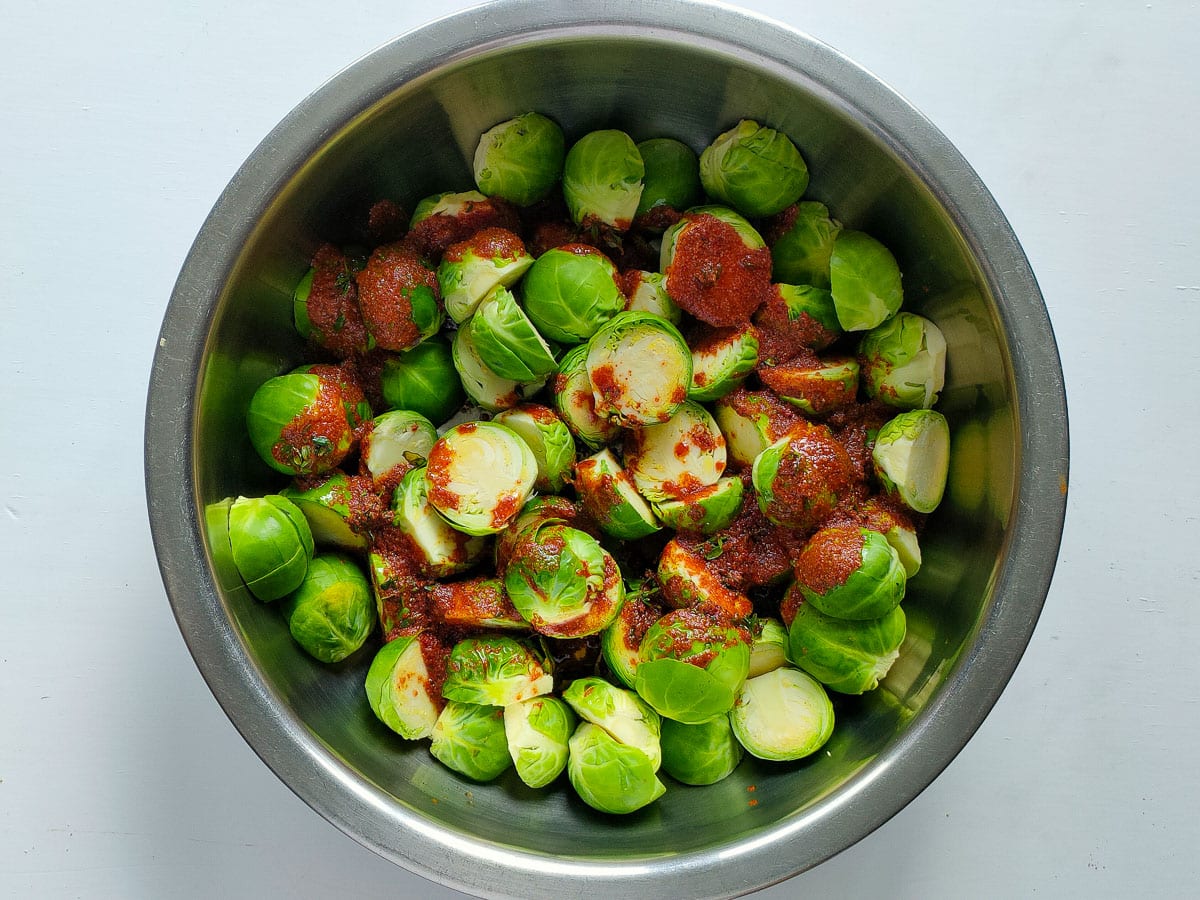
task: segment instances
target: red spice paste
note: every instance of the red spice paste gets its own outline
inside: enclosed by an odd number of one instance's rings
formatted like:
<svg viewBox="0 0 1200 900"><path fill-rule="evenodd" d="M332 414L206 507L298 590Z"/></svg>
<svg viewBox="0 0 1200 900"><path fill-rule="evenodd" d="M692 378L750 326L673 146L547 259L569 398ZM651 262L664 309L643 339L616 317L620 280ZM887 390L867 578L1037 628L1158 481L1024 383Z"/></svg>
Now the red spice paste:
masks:
<svg viewBox="0 0 1200 900"><path fill-rule="evenodd" d="M745 324L770 292L771 256L767 248L749 249L734 227L707 213L687 217L688 222L677 235L673 258L666 271L666 288L669 295L682 309L709 324L721 326Z"/></svg>

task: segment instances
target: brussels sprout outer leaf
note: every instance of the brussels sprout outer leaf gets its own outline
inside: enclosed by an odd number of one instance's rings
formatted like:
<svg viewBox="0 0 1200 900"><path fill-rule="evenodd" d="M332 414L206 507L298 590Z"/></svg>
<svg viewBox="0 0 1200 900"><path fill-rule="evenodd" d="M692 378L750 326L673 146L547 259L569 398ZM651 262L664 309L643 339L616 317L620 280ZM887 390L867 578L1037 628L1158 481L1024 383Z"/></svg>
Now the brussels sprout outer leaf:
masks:
<svg viewBox="0 0 1200 900"><path fill-rule="evenodd" d="M467 638L454 645L448 660L442 694L446 700L489 706L504 706L548 693L553 689L553 678L529 649L511 637L496 635Z"/></svg>
<svg viewBox="0 0 1200 900"><path fill-rule="evenodd" d="M518 305L512 294L503 287L497 287L482 300L477 310L465 327L470 330L473 344L482 362L499 377L525 383L544 377L555 371L557 364L550 348Z"/></svg>
<svg viewBox="0 0 1200 900"><path fill-rule="evenodd" d="M831 292L841 327L847 331L865 331L876 327L898 311L903 301L900 270L890 251L875 239L861 232L845 230L837 236L831 258Z"/></svg>
<svg viewBox="0 0 1200 900"><path fill-rule="evenodd" d="M548 250L539 256L526 274L521 285L525 311L532 323L545 338L564 344L573 345L587 340L609 319L624 308L626 300L617 279L617 267L600 251L585 245L568 245Z"/></svg>
<svg viewBox="0 0 1200 900"><path fill-rule="evenodd" d="M809 604L799 603L789 627L789 657L792 662L832 690L848 694L859 694L875 688L897 657L906 631L906 620L901 605L880 619L861 621L843 620L824 615Z"/></svg>

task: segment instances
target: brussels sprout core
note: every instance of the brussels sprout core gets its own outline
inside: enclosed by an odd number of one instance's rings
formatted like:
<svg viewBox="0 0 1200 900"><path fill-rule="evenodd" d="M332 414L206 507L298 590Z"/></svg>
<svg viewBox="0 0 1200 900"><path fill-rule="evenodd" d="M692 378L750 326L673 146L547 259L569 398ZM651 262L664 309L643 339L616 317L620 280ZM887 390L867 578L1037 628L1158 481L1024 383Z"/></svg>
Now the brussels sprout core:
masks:
<svg viewBox="0 0 1200 900"><path fill-rule="evenodd" d="M495 635L468 638L457 643L452 650L446 665L446 675L441 694L448 700L494 706L504 706L549 693L553 688L553 677L527 648L511 637Z"/></svg>
<svg viewBox="0 0 1200 900"><path fill-rule="evenodd" d="M314 549L311 530L302 512L289 500L276 494L260 498L236 498L229 510L229 541L235 565L247 587L261 601L271 601L290 593L302 583Z"/></svg>
<svg viewBox="0 0 1200 900"><path fill-rule="evenodd" d="M868 395L895 407L928 409L935 404L945 381L946 342L940 330L929 320L913 313L901 312L865 335L858 349Z"/></svg>
<svg viewBox="0 0 1200 900"><path fill-rule="evenodd" d="M714 420L703 407L691 401L685 401L666 423L639 428L628 436L625 448L625 465L642 495L655 502L682 498L693 492L716 483L723 473L726 465L725 441Z"/></svg>
<svg viewBox="0 0 1200 900"><path fill-rule="evenodd" d="M945 488L949 465L950 434L947 422L943 414L930 410L914 410L898 415L883 426L878 433L872 453L875 472L887 492L897 497L916 513L931 513L939 505Z"/></svg>
<svg viewBox="0 0 1200 900"><path fill-rule="evenodd" d="M563 193L573 221L578 225L605 224L619 231L628 230L637 211L643 188L644 164L637 147L629 136L623 132L611 129L591 132L574 144L566 155L563 174Z"/></svg>
<svg viewBox="0 0 1200 900"><path fill-rule="evenodd" d="M800 759L817 751L831 736L834 725L834 709L828 696L820 684L804 672L788 667L781 667L746 681L729 718L735 735L744 748L755 757L775 761Z"/></svg>
<svg viewBox="0 0 1200 900"><path fill-rule="evenodd" d="M552 120L536 112L530 112L501 123L483 133L476 148L473 163L475 181L481 192L489 196L501 197L519 206L528 206L544 198L561 176L565 154L565 142L561 128Z"/></svg>
<svg viewBox="0 0 1200 900"><path fill-rule="evenodd" d="M902 600L905 591L906 575L897 553L882 534L859 527L827 527L816 532L808 541L795 563L796 586L804 599L825 614L844 619L860 620L878 618L888 613Z"/></svg>
<svg viewBox="0 0 1200 900"><path fill-rule="evenodd" d="M313 557L298 589L284 600L282 609L293 637L310 655L323 662L334 663L343 660L362 646L375 625L375 612L369 583L359 567L347 557L331 554Z"/></svg>
<svg viewBox="0 0 1200 900"><path fill-rule="evenodd" d="M533 490L537 475L537 461L526 443L507 427L490 422L460 424L448 432L432 447L425 476L429 502L458 529L474 535L490 534L502 530L517 514Z"/></svg>

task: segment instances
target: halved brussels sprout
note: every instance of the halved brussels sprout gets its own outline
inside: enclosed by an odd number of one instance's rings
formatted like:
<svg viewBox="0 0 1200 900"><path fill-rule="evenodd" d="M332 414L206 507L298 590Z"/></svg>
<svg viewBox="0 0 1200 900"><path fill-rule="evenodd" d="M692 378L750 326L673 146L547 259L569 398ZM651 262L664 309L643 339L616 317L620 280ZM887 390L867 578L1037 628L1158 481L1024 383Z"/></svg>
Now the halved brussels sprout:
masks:
<svg viewBox="0 0 1200 900"><path fill-rule="evenodd" d="M828 289L830 285L830 263L834 242L841 229L841 224L830 217L828 208L821 202L803 201L782 212L775 224L770 242L773 262L773 277L778 281L795 285L808 285Z"/></svg>
<svg viewBox="0 0 1200 900"><path fill-rule="evenodd" d="M473 167L475 181L481 192L489 196L501 197L519 206L529 206L544 198L552 189L562 174L565 154L565 142L562 130L554 121L536 112L529 112L496 125L482 134L474 154Z"/></svg>
<svg viewBox="0 0 1200 900"><path fill-rule="evenodd" d="M715 403L715 419L726 441L729 459L739 470L751 466L757 456L772 443L787 434L801 419L800 415L770 391L748 391L743 388L735 391Z"/></svg>
<svg viewBox="0 0 1200 900"><path fill-rule="evenodd" d="M608 257L595 248L580 244L568 244L548 250L537 258L522 281L522 294L526 313L539 332L548 339L570 345L586 341L609 319L624 308L626 301L618 280L618 270Z"/></svg>
<svg viewBox="0 0 1200 900"><path fill-rule="evenodd" d="M478 629L495 629L519 631L528 631L528 624L520 615L506 595L500 579L480 576L455 582L437 583L428 585L429 601L429 612L436 621L455 628Z"/></svg>
<svg viewBox="0 0 1200 900"><path fill-rule="evenodd" d="M665 546L660 557L657 572L658 581L662 586L663 596L667 603L676 609L706 605L713 605L724 611L731 619L740 619L750 614L754 607L746 595L727 588L717 575L709 568L704 558L694 546L675 537Z"/></svg>
<svg viewBox="0 0 1200 900"><path fill-rule="evenodd" d="M621 130L608 129L587 133L575 143L566 154L562 178L563 194L573 221L585 227L601 223L622 232L629 228L638 209L643 188L644 164L637 147L631 138Z"/></svg>
<svg viewBox="0 0 1200 900"><path fill-rule="evenodd" d="M645 633L663 614L663 610L648 599L654 592L645 582L630 582L626 587L626 599L617 617L601 634L601 653L610 671L622 684L631 689L635 686L636 669L640 662L640 645ZM651 586L654 579L649 579Z"/></svg>
<svg viewBox="0 0 1200 900"><path fill-rule="evenodd" d="M552 350L517 304L512 294L503 287L497 287L481 301L477 310L464 328L470 332L472 343L484 364L499 377L525 383L543 378L554 372L557 366Z"/></svg>
<svg viewBox="0 0 1200 900"><path fill-rule="evenodd" d="M438 437L436 428L432 422L421 413L404 409L398 409L376 416L371 422L371 426L361 441L360 456L373 479L378 482L397 466L403 465L407 468L424 465L432 448Z"/></svg>
<svg viewBox="0 0 1200 900"><path fill-rule="evenodd" d="M410 229L435 216L443 216L456 217L469 211L474 204L487 203L488 197L478 191L456 192L447 191L430 195L421 199L414 208L409 224Z"/></svg>
<svg viewBox="0 0 1200 900"><path fill-rule="evenodd" d="M779 620L769 617L762 617L755 620L752 627L753 640L748 677L753 678L778 668L787 662L788 640L787 630Z"/></svg>
<svg viewBox="0 0 1200 900"><path fill-rule="evenodd" d="M893 407L930 409L936 402L945 382L946 342L940 330L932 321L912 313L900 312L892 318L864 335L858 351L868 395Z"/></svg>
<svg viewBox="0 0 1200 900"><path fill-rule="evenodd" d="M906 631L906 621L902 606L895 606L890 613L878 619L859 621L840 619L825 615L801 599L799 588L792 587L781 605L786 622L792 611L789 627L789 660L832 690L847 694L860 694L875 688L899 656L899 649Z"/></svg>
<svg viewBox="0 0 1200 900"><path fill-rule="evenodd" d="M781 667L745 681L729 718L734 734L743 747L756 758L773 761L796 760L810 755L822 747L832 734L835 719L833 705L821 684L802 671L789 667Z"/></svg>
<svg viewBox="0 0 1200 900"><path fill-rule="evenodd" d="M497 536L495 557L497 574L502 575L517 546L527 531L548 524L578 525L579 511L573 502L563 497L550 495L532 497L509 526Z"/></svg>
<svg viewBox="0 0 1200 900"><path fill-rule="evenodd" d="M600 811L615 814L627 814L646 806L663 795L667 789L656 776L651 761L641 750L621 743L601 727L585 721L578 727L569 742L568 776L575 791L587 804Z"/></svg>
<svg viewBox="0 0 1200 900"><path fill-rule="evenodd" d="M498 286L509 287L517 282L534 261L517 234L502 228L487 228L465 240L448 247L437 270L439 284L446 311L455 322L463 323L473 315L482 300Z"/></svg>
<svg viewBox="0 0 1200 900"><path fill-rule="evenodd" d="M512 552L505 569L505 589L516 608L535 630L550 637L573 638L597 633L613 622L624 600L624 587L618 567L609 553L591 536L577 529L557 524L546 524L526 531Z"/></svg>
<svg viewBox="0 0 1200 900"><path fill-rule="evenodd" d="M620 465L610 450L605 449L592 456L579 462L575 469L575 489L584 509L605 533L618 538L630 540L642 538L661 529L654 512L638 492L630 476Z"/></svg>
<svg viewBox="0 0 1200 900"><path fill-rule="evenodd" d="M444 319L436 272L426 266L415 252L403 244L390 244L374 249L365 267L357 276L359 306L365 326L375 345L383 349L397 351L406 350L437 333Z"/></svg>
<svg viewBox="0 0 1200 900"><path fill-rule="evenodd" d="M732 619L710 606L676 610L668 613L647 631L640 649L641 661L636 674L636 692L662 716L692 725L729 712L748 673L750 653L750 638L745 629L735 626Z"/></svg>
<svg viewBox="0 0 1200 900"><path fill-rule="evenodd" d="M438 335L423 341L416 346L384 361L380 373L380 385L383 398L389 410L401 410L419 413L437 426L446 421L464 404L465 396L450 345L444 337Z"/></svg>
<svg viewBox="0 0 1200 900"><path fill-rule="evenodd" d="M725 439L713 418L703 407L692 401L684 401L666 423L643 427L630 433L626 441L624 455L625 466L642 495L653 502L682 498L693 492L716 483L724 472L726 461Z"/></svg>
<svg viewBox="0 0 1200 900"><path fill-rule="evenodd" d="M619 741L642 751L650 761L655 772L661 764L660 734L661 721L657 713L635 692L617 687L599 677L585 677L574 680L563 693L562 697L583 720L601 727Z"/></svg>
<svg viewBox="0 0 1200 900"><path fill-rule="evenodd" d="M842 332L830 292L823 288L785 284L773 284L763 304L755 313L753 320L759 331L759 359L770 366L809 356L808 350L821 350L833 343Z"/></svg>
<svg viewBox="0 0 1200 900"><path fill-rule="evenodd" d="M354 489L350 478L344 472L336 471L311 486L303 488L298 484L286 487L279 493L300 509L308 523L315 545L330 545L349 550L361 550L367 547L368 539L351 524L352 511L351 504Z"/></svg>
<svg viewBox="0 0 1200 900"><path fill-rule="evenodd" d="M854 483L855 471L853 463L842 445L824 425L801 423L761 452L752 465L752 479L760 508L766 518L776 524L807 531L829 516Z"/></svg>
<svg viewBox="0 0 1200 900"><path fill-rule="evenodd" d="M640 142L636 145L644 166L643 188L636 211L639 227L647 213L660 208L680 212L698 204L703 196L699 173L699 161L695 152L685 144L672 138L655 138Z"/></svg>
<svg viewBox="0 0 1200 900"><path fill-rule="evenodd" d="M725 328L712 330L699 340L692 343L692 381L688 391L689 398L699 402L708 402L718 399L734 390L758 366L759 354L759 342L756 329L748 324L737 328Z"/></svg>
<svg viewBox="0 0 1200 900"><path fill-rule="evenodd" d="M385 642L402 635L417 634L430 625L428 580L420 577L412 557L411 541L398 527L373 527L368 552L368 562L378 615Z"/></svg>
<svg viewBox="0 0 1200 900"><path fill-rule="evenodd" d="M594 448L601 447L617 438L622 433L618 424L597 414L595 396L587 369L588 345L580 345L567 353L560 362L553 386L553 402L556 410L573 434L582 442Z"/></svg>
<svg viewBox="0 0 1200 900"><path fill-rule="evenodd" d="M806 543L794 565L796 581L794 589L799 590L804 599L826 615L853 620L875 619L887 615L904 597L906 581L905 571L897 553L882 534L860 527L833 526L820 529Z"/></svg>
<svg viewBox="0 0 1200 900"><path fill-rule="evenodd" d="M319 372L295 372L269 379L254 392L247 413L247 425L252 445L266 464L277 471L290 475L325 473L339 465L354 446L353 426L347 414L344 391L337 380Z"/></svg>
<svg viewBox="0 0 1200 900"><path fill-rule="evenodd" d="M798 363L759 367L759 376L764 385L808 415L822 416L841 408L855 400L858 388L859 364L853 357L840 356L818 361L814 364Z"/></svg>
<svg viewBox="0 0 1200 900"><path fill-rule="evenodd" d="M312 266L293 291L294 322L301 336L323 346L341 359L370 350L370 342L359 308L355 274L358 267L344 252L327 243L318 249L312 260Z"/></svg>
<svg viewBox="0 0 1200 900"><path fill-rule="evenodd" d="M503 721L509 751L518 775L525 784L532 788L541 788L555 780L568 764L568 742L576 724L576 719L569 706L554 696L540 696L508 705L504 709Z"/></svg>
<svg viewBox="0 0 1200 900"><path fill-rule="evenodd" d="M431 689L431 668L439 671L449 647L433 633L424 632L397 638L386 643L377 653L366 675L365 690L371 709L382 722L402 737L413 740L431 736L444 702L439 693Z"/></svg>
<svg viewBox="0 0 1200 900"><path fill-rule="evenodd" d="M455 644L447 660L442 695L446 700L490 706L505 706L549 693L553 690L553 677L538 658L524 645L511 637L500 635L488 635L467 638Z"/></svg>
<svg viewBox="0 0 1200 900"><path fill-rule="evenodd" d="M452 346L453 362L460 377L462 386L472 401L485 410L495 412L512 407L536 394L545 383L544 379L524 384L498 376L487 367L480 357L471 337L469 329L461 328L456 331Z"/></svg>
<svg viewBox="0 0 1200 900"><path fill-rule="evenodd" d="M497 414L492 420L511 429L526 442L534 454L538 467L538 475L535 489L554 493L563 490L570 478L576 457L575 444L568 426L550 408L535 404L524 404Z"/></svg>
<svg viewBox="0 0 1200 900"><path fill-rule="evenodd" d="M682 318L682 311L667 294L665 286L665 277L660 273L641 270L630 270L622 274L625 293L628 299L624 307L626 311L651 313L667 320L676 327L680 325Z"/></svg>
<svg viewBox="0 0 1200 900"><path fill-rule="evenodd" d="M798 200L808 186L809 175L806 163L794 144L786 135L751 120L741 120L735 127L721 134L702 153L699 160L701 181L707 194L720 202L730 205L748 217L761 217L776 214Z"/></svg>
<svg viewBox="0 0 1200 900"><path fill-rule="evenodd" d="M483 537L470 535L450 525L435 509L428 499L427 467L418 467L407 472L395 490L392 503L394 525L408 536L411 542L413 560L422 574L430 578L444 578L467 571L487 552L488 544Z"/></svg>
<svg viewBox="0 0 1200 900"><path fill-rule="evenodd" d="M510 429L492 422L476 422L457 425L438 440L431 450L425 476L429 502L457 529L473 535L491 534L503 530L517 514L532 492L538 471L536 459L527 444Z"/></svg>
<svg viewBox="0 0 1200 900"><path fill-rule="evenodd" d="M238 497L229 508L228 535L234 563L247 587L260 601L271 601L290 593L302 583L314 550L314 543L308 522L299 508L286 498L276 495L268 495L261 498Z"/></svg>
<svg viewBox="0 0 1200 900"><path fill-rule="evenodd" d="M912 523L905 515L881 502L875 497L865 503L861 510L866 527L883 534L896 551L909 579L915 575L921 566L922 556L915 528Z"/></svg>
<svg viewBox="0 0 1200 900"><path fill-rule="evenodd" d="M343 556L332 554L317 555L310 561L300 586L282 601L282 610L293 638L314 658L327 663L339 662L358 650L365 642L375 625L375 613L369 582L356 563Z"/></svg>
<svg viewBox="0 0 1200 900"><path fill-rule="evenodd" d="M879 429L872 452L875 473L888 494L897 497L912 510L921 513L932 513L941 501L946 483L949 465L950 435L947 421L940 412L921 409L901 413Z"/></svg>
<svg viewBox="0 0 1200 900"><path fill-rule="evenodd" d="M716 206L701 206L689 210L678 223L664 232L660 256L660 269L665 274L667 292L677 305L700 320L715 326L744 325L770 292L771 276L771 256L761 236L742 216L727 208Z"/></svg>
<svg viewBox="0 0 1200 900"><path fill-rule="evenodd" d="M496 778L512 765L504 728L504 712L501 708L447 700L433 728L430 750L433 756L449 768L475 781L486 782Z"/></svg>
<svg viewBox="0 0 1200 900"><path fill-rule="evenodd" d="M891 252L877 240L862 232L843 230L836 236L830 262L831 293L841 327L846 331L864 331L873 329L898 312L903 300L900 270Z"/></svg>
<svg viewBox="0 0 1200 900"><path fill-rule="evenodd" d="M654 504L654 509L663 524L675 530L711 534L728 526L736 517L741 509L744 497L744 486L741 478L734 476L724 476L714 484L684 495L678 499L662 501Z"/></svg>
<svg viewBox="0 0 1200 900"><path fill-rule="evenodd" d="M662 768L676 780L689 785L708 785L717 783L733 772L743 757L743 749L732 731L729 716L717 716L703 723L687 724L668 719L662 721Z"/></svg>

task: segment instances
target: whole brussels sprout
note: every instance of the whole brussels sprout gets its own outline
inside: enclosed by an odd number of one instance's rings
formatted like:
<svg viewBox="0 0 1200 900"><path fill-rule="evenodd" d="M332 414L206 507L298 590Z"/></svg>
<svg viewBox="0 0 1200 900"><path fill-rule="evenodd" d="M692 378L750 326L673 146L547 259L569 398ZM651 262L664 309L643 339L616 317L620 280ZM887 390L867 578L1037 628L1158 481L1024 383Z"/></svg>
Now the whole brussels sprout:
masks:
<svg viewBox="0 0 1200 900"><path fill-rule="evenodd" d="M229 508L228 535L234 563L245 584L254 596L263 601L275 600L292 592L302 583L314 550L314 544L310 528L302 512L289 500L276 494L259 498L238 497Z"/></svg>
<svg viewBox="0 0 1200 900"><path fill-rule="evenodd" d="M287 475L318 474L330 471L340 464L354 446L354 424L349 420L344 402L345 392L336 379L319 372L295 372L270 379L258 388L251 400L247 413L247 425L251 442L258 454L272 468Z"/></svg>
<svg viewBox="0 0 1200 900"><path fill-rule="evenodd" d="M643 189L636 211L639 227L647 220L661 227L662 219L647 215L656 210L680 212L698 204L703 196L699 173L699 161L694 151L680 141L669 138L654 138L636 144L644 165Z"/></svg>
<svg viewBox="0 0 1200 900"><path fill-rule="evenodd" d="M556 370L557 364L552 350L517 303L515 297L503 287L497 287L480 302L475 313L464 327L469 330L472 342L480 358L490 371L502 378L527 383L544 378Z"/></svg>
<svg viewBox="0 0 1200 900"><path fill-rule="evenodd" d="M662 724L662 768L674 778L687 785L708 785L717 783L733 772L743 757L743 749L731 728L729 716L717 716L703 723L687 724L665 718Z"/></svg>
<svg viewBox="0 0 1200 900"><path fill-rule="evenodd" d="M575 443L568 427L550 408L536 404L524 404L498 413L492 420L511 429L528 444L534 454L538 467L538 477L534 487L538 490L556 493L562 490L569 481L576 457Z"/></svg>
<svg viewBox="0 0 1200 900"><path fill-rule="evenodd" d="M858 350L868 396L895 407L929 409L935 404L945 381L946 342L940 330L930 320L912 313L901 312L864 335Z"/></svg>
<svg viewBox="0 0 1200 900"><path fill-rule="evenodd" d="M774 225L770 239L774 279L792 285L808 285L828 289L830 285L830 263L834 242L841 229L840 223L830 217L828 208L824 204L813 201L804 201L782 212Z"/></svg>
<svg viewBox="0 0 1200 900"><path fill-rule="evenodd" d="M767 519L779 525L804 530L812 528L830 515L852 486L855 476L854 466L843 446L824 425L800 424L760 453L753 462L752 479L760 508Z"/></svg>
<svg viewBox="0 0 1200 900"><path fill-rule="evenodd" d="M509 752L521 781L532 788L541 788L555 780L568 764L568 742L576 724L575 716L567 704L553 696L541 696L524 700L505 706L503 720Z"/></svg>
<svg viewBox="0 0 1200 900"><path fill-rule="evenodd" d="M359 308L355 275L360 266L337 247L327 244L319 248L312 261L312 266L293 291L294 320L300 335L327 349L341 359L370 350L370 341Z"/></svg>
<svg viewBox="0 0 1200 900"><path fill-rule="evenodd" d="M822 685L805 673L790 667L781 667L745 681L729 719L734 733L743 747L756 758L774 761L796 760L810 755L822 747L832 734L835 719L833 706Z"/></svg>
<svg viewBox="0 0 1200 900"><path fill-rule="evenodd" d="M314 557L309 563L303 580L298 588L283 600L282 610L294 639L311 655L322 662L337 663L360 649L375 626L375 610L369 583L357 564L345 556L324 554Z"/></svg>
<svg viewBox="0 0 1200 900"><path fill-rule="evenodd" d="M553 677L538 658L524 645L511 637L500 635L487 635L467 638L455 644L446 663L446 674L441 693L445 699L465 703L502 707L548 693L553 689Z"/></svg>
<svg viewBox="0 0 1200 900"><path fill-rule="evenodd" d="M430 750L433 756L449 768L475 781L486 782L496 778L512 765L504 729L503 708L448 701L438 717L432 732Z"/></svg>
<svg viewBox="0 0 1200 900"><path fill-rule="evenodd" d="M474 156L473 165L475 181L481 192L489 196L500 197L519 206L529 206L545 198L562 175L565 153L565 141L561 128L552 120L536 112L528 112L494 126L481 135Z"/></svg>
<svg viewBox="0 0 1200 900"><path fill-rule="evenodd" d="M903 599L907 577L898 555L883 535L860 527L833 526L820 529L808 540L795 563L796 588L806 601L827 615L852 620L876 619L890 612Z"/></svg>
<svg viewBox="0 0 1200 900"><path fill-rule="evenodd" d="M636 747L623 744L602 728L589 722L583 722L569 740L568 776L575 791L587 804L600 811L615 814L628 814L644 807L664 794L666 788L655 775L655 768L645 753Z"/></svg>
<svg viewBox="0 0 1200 900"><path fill-rule="evenodd" d="M563 193L573 221L585 227L601 223L622 232L629 228L637 211L643 188L644 164L636 145L628 135L619 130L607 129L586 134L570 148L565 158L563 176Z"/></svg>
<svg viewBox="0 0 1200 900"><path fill-rule="evenodd" d="M843 230L836 236L830 261L831 292L840 325L846 331L863 331L875 328L898 311L903 301L900 270L891 252L878 241L862 232Z"/></svg>
<svg viewBox="0 0 1200 900"><path fill-rule="evenodd" d="M431 667L440 668L442 660L450 648L431 631L399 637L386 643L377 653L366 675L365 690L370 707L380 721L404 738L414 740L431 736L444 702L440 695L431 690Z"/></svg>
<svg viewBox="0 0 1200 900"><path fill-rule="evenodd" d="M374 346L391 351L406 350L437 333L445 319L436 272L426 266L415 252L403 244L388 244L373 251L365 267L357 276L360 312Z"/></svg>
<svg viewBox="0 0 1200 900"><path fill-rule="evenodd" d="M380 374L382 396L389 410L401 410L419 413L437 426L446 421L464 404L465 396L448 341L443 336L435 336L396 356L389 356L383 363Z"/></svg>
<svg viewBox="0 0 1200 900"><path fill-rule="evenodd" d="M751 120L741 120L734 128L720 135L700 156L700 178L706 192L717 201L732 206L747 217L761 217L778 213L797 200L808 186L809 176L807 166L799 151L786 135Z"/></svg>
<svg viewBox="0 0 1200 900"><path fill-rule="evenodd" d="M949 471L950 437L948 423L940 412L921 409L902 413L883 425L876 436L872 457L875 473L887 493L897 498L916 513L931 513L941 503Z"/></svg>
<svg viewBox="0 0 1200 900"><path fill-rule="evenodd" d="M782 606L786 622L791 614L789 628L789 660L830 689L844 694L860 694L875 688L897 659L906 632L906 619L901 606L894 607L891 612L878 619L858 621L835 618L824 614L799 598L800 589L793 587L785 597Z"/></svg>
<svg viewBox="0 0 1200 900"><path fill-rule="evenodd" d="M618 282L618 270L608 257L595 248L580 244L568 244L548 250L537 258L522 281L522 293L526 313L539 332L550 340L569 345L586 341L606 322L624 308L626 299Z"/></svg>

